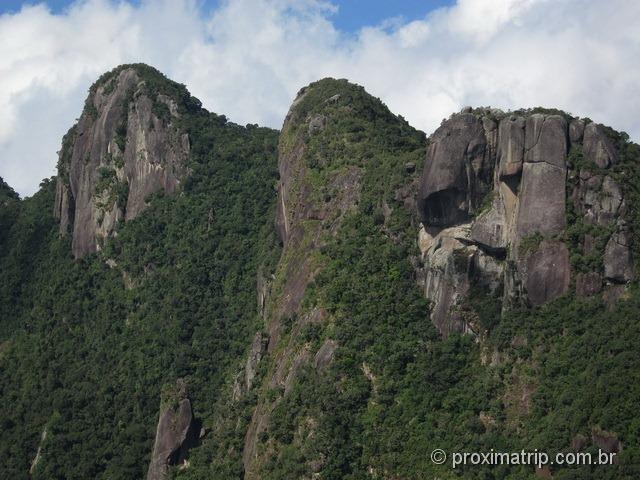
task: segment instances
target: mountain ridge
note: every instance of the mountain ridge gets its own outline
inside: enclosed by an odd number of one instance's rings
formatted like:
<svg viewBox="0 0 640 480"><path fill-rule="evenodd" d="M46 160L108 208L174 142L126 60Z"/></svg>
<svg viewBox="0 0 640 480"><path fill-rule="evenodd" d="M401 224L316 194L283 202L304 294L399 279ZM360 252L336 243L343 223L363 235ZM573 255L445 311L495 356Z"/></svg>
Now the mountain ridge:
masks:
<svg viewBox="0 0 640 480"><path fill-rule="evenodd" d="M619 463L596 478L634 478L638 441L631 419L639 382L624 383L640 371L636 358L638 325L634 318L640 305L636 282L640 150L626 135L556 110L534 109L505 112L483 107L452 114L431 137L417 130L358 85L328 77L299 90L280 132L251 125L241 127L205 110L186 90L147 66L124 65L104 74L92 87L80 121L63 139L58 179L46 182L33 198L0 207L0 221L9 218L7 234L0 237L0 260L4 273L0 295L5 332L0 339L0 394L17 407L0 413L6 440L0 444L1 469L16 478L293 478L460 478L450 468L429 462L428 452L436 447L452 450L605 448L619 456ZM462 478L535 478L532 467L463 468ZM553 474L592 479L589 469L553 468Z"/></svg>

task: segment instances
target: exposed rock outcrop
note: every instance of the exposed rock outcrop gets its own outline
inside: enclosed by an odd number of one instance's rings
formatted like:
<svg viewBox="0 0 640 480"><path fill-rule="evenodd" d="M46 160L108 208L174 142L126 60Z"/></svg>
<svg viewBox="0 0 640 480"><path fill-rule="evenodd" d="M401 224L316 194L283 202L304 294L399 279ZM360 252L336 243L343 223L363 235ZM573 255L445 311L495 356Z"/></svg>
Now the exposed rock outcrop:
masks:
<svg viewBox="0 0 640 480"><path fill-rule="evenodd" d="M473 285L503 290L503 307L518 303L540 305L566 294L571 287L573 266L565 235L567 231L567 204L585 225L593 225L599 233L598 239L586 233L580 255L601 260L601 270L583 273L576 277L576 290L579 296L593 296L603 291L604 283L624 284L635 278L634 265L625 221L626 207L623 192L613 176L602 172L619 163L619 154L604 127L579 119L568 119L566 115L524 112L509 114L487 109L467 110L444 121L431 137L418 196L418 211L423 224L418 241L423 258L416 277L431 305L431 319L443 335L455 331L473 331L475 327L460 313L460 307ZM606 243L606 249L601 237L611 230L615 230Z"/></svg>
<svg viewBox="0 0 640 480"><path fill-rule="evenodd" d="M630 242L630 237L628 233L619 232L612 235L606 246L604 260L604 274L605 278L616 283L625 283L631 280L634 276L634 267L631 255Z"/></svg>
<svg viewBox="0 0 640 480"><path fill-rule="evenodd" d="M182 464L185 460L189 449L195 445L199 437L200 426L194 418L191 403L187 395L186 386L183 381L178 380L177 385L164 395L156 433L153 451L147 475L147 480L160 480L166 478L170 466Z"/></svg>
<svg viewBox="0 0 640 480"><path fill-rule="evenodd" d="M618 162L619 155L613 143L607 136L602 126L594 123L589 123L584 129L583 149L586 157L600 168L607 168Z"/></svg>
<svg viewBox="0 0 640 480"><path fill-rule="evenodd" d="M260 331L255 335L245 366L245 379L244 386L246 391L250 390L253 384L253 382L257 373L257 369L268 344L268 339L263 337Z"/></svg>
<svg viewBox="0 0 640 480"><path fill-rule="evenodd" d="M466 113L455 116L433 134L427 153L427 158L418 197L419 209L423 223L435 227L443 227L455 225L466 221L489 189L491 180L491 167L485 159L486 143L482 122L474 114Z"/></svg>
<svg viewBox="0 0 640 480"><path fill-rule="evenodd" d="M41 433L40 442L37 450L36 455L33 459L29 470L29 474L33 475L42 457L42 448L47 438L48 432L46 426Z"/></svg>
<svg viewBox="0 0 640 480"><path fill-rule="evenodd" d="M529 302L535 306L543 304L560 296L568 291L570 280L569 252L565 244L559 241L544 239L533 252L524 256L523 262L519 263L518 269L522 277Z"/></svg>
<svg viewBox="0 0 640 480"><path fill-rule="evenodd" d="M180 115L177 101L148 87L147 75L161 75L148 66L122 66L108 74L91 88L84 110L77 123L64 138L59 161L57 190L54 214L60 221L60 232L64 235L71 229L73 253L77 259L98 250L103 240L115 234L119 222L134 219L146 206L146 198L160 189L170 193L176 190L187 173L186 161L189 151L189 137L175 126Z"/></svg>

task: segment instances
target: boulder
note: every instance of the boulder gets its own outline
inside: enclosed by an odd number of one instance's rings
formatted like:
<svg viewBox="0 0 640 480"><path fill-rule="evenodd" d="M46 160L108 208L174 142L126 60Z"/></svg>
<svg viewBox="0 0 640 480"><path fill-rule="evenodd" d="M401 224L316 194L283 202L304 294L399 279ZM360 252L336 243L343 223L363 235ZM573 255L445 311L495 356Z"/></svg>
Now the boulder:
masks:
<svg viewBox="0 0 640 480"><path fill-rule="evenodd" d="M569 138L571 145L581 144L583 139L585 124L584 120L579 119L575 119L570 122L569 127Z"/></svg>
<svg viewBox="0 0 640 480"><path fill-rule="evenodd" d="M326 125L327 121L327 117L323 115L319 114L315 114L310 117L308 124L308 133L311 135L320 131L324 129Z"/></svg>
<svg viewBox="0 0 640 480"><path fill-rule="evenodd" d="M425 296L431 303L431 321L441 333L445 336L453 332L463 332L468 330L468 326L458 314L455 308L465 297L470 287L470 281L473 270L474 256L477 251L476 247L466 248L469 236L468 225L464 225L443 230L432 236L426 233L422 234L423 239L422 243L427 249L423 253L423 266L418 273L418 282L422 288ZM432 237L427 241L426 236Z"/></svg>
<svg viewBox="0 0 640 480"><path fill-rule="evenodd" d="M574 202L582 213L585 220L590 223L606 226L616 222L620 215L624 202L622 190L616 181L609 176L605 176L594 174L588 174L581 172L579 183L573 198Z"/></svg>
<svg viewBox="0 0 640 480"><path fill-rule="evenodd" d="M600 225L606 226L614 222L618 216L618 211L622 205L623 199L622 190L616 181L609 176L606 176L602 183L602 191L598 201L594 207L594 214L596 222Z"/></svg>
<svg viewBox="0 0 640 480"><path fill-rule="evenodd" d="M497 254L503 255L508 243L508 227L504 205L500 197L495 194L489 209L478 216L473 223L471 229L471 239L484 248Z"/></svg>

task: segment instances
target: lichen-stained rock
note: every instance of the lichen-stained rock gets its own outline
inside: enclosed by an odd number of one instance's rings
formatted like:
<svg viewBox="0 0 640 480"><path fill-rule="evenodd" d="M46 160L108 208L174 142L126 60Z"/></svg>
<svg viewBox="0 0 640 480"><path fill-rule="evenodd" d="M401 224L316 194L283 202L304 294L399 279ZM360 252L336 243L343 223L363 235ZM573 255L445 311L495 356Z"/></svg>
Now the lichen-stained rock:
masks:
<svg viewBox="0 0 640 480"><path fill-rule="evenodd" d="M143 93L129 109L127 131L127 141L124 154L124 168L129 187L126 208L126 220L134 219L146 206L145 201L149 195L159 190L163 190L172 194L178 187L186 172L185 162L189 151L189 143L187 134L174 129L155 116L153 101ZM171 102L170 111L176 111L175 102Z"/></svg>
<svg viewBox="0 0 640 480"><path fill-rule="evenodd" d="M619 155L612 141L606 134L602 126L595 123L589 123L584 130L583 149L585 157L601 168L607 168L617 163L619 159Z"/></svg>
<svg viewBox="0 0 640 480"><path fill-rule="evenodd" d="M580 119L573 119L569 124L569 138L571 145L581 144L583 140L584 132L585 128L585 124L584 120Z"/></svg>
<svg viewBox="0 0 640 480"><path fill-rule="evenodd" d="M64 138L59 161L58 181L54 214L60 221L60 231L63 236L72 229L72 249L75 257L80 258L99 249L102 240L114 234L120 220L133 220L145 207L148 195L160 190L174 193L187 173L186 161L189 151L188 136L175 127L175 120L179 115L176 101L166 96L153 93L146 88L143 71L161 75L146 66L138 65L121 67L108 74L91 88L84 110L77 123Z"/></svg>
<svg viewBox="0 0 640 480"><path fill-rule="evenodd" d="M198 439L200 428L194 418L191 403L187 396L184 382L179 380L175 388L167 398L163 398L163 406L161 410L156 432L153 451L147 475L147 480L160 480L166 478L170 466L183 463L190 448L194 446Z"/></svg>
<svg viewBox="0 0 640 480"><path fill-rule="evenodd" d="M622 191L618 183L609 176L606 176L602 183L602 189L597 199L593 206L593 215L597 224L605 226L613 223L618 217L619 210L623 204L623 196Z"/></svg>
<svg viewBox="0 0 640 480"><path fill-rule="evenodd" d="M552 115L534 114L526 118L526 124L525 147L525 153L524 162L535 163L543 162L564 169L566 166L566 157L568 150L568 141L567 124L564 118L558 115Z"/></svg>
<svg viewBox="0 0 640 480"><path fill-rule="evenodd" d="M476 116L470 113L466 113L454 116L439 127L433 135L429 144L418 199L418 207L423 223L429 226L447 227L464 222L490 187L492 167L485 159L486 141L483 126Z"/></svg>
<svg viewBox="0 0 640 480"><path fill-rule="evenodd" d="M508 227L504 203L499 196L494 194L491 206L487 211L481 213L474 221L471 228L471 239L484 248L502 256L508 244Z"/></svg>
<svg viewBox="0 0 640 480"><path fill-rule="evenodd" d="M578 253L572 258L578 271L588 263L592 272L575 274L576 295L584 297L604 293L612 302L616 295L608 293L613 286L628 283L635 275L628 235L630 210L620 183L619 168L608 173L602 170L618 163L620 155L607 129L600 125L553 110L521 110L506 114L498 110L485 108L467 109L446 119L430 138L416 206L423 226L419 232L418 244L422 253L422 265L416 266L417 280L431 304L430 318L441 332L474 330L456 313L473 285L494 291L499 288L503 291L502 311L512 307L541 304L567 293L572 277L568 247L560 239L577 243ZM463 262L454 262L454 255L461 259L460 252L468 252L470 261L464 274ZM468 236L451 235L453 226L464 226ZM605 244L612 229L619 231L609 241L605 249ZM568 218L579 225L569 231ZM597 265L599 257L603 259L602 266Z"/></svg>
<svg viewBox="0 0 640 480"><path fill-rule="evenodd" d="M538 162L534 163L524 163L521 187L518 197L519 205L517 219L517 233L520 238L538 232L544 235L552 235L560 233L565 227L566 223L565 205L566 201L565 195L566 185L566 169L546 162Z"/></svg>
<svg viewBox="0 0 640 480"><path fill-rule="evenodd" d="M525 143L525 120L522 116L510 115L501 121L499 127L498 154L499 170L501 178L517 175L521 173L524 159Z"/></svg>
<svg viewBox="0 0 640 480"><path fill-rule="evenodd" d="M579 173L578 184L574 190L572 196L572 201L582 215L585 221L591 224L596 224L602 226L607 226L616 222L619 217L624 216L625 205L623 192L617 181L608 175L597 174L584 170Z"/></svg>
<svg viewBox="0 0 640 480"><path fill-rule="evenodd" d="M420 230L419 242L424 266L418 269L418 281L432 305L431 318L442 333L470 328L456 314L457 305L461 305L469 289L470 282L493 290L503 287L503 307L525 304L540 305L568 292L571 276L568 248L558 240L567 227L567 181L570 174L572 208L588 222L604 226L619 222L625 211L624 195L613 177L586 171L568 171L567 158L570 146L576 148L572 158L572 169L593 126L585 130L585 120L568 118L565 114L518 112L506 115L498 111L486 109L471 109L452 116L431 136L418 197L418 209L424 228ZM602 279L596 279L595 275L581 276L578 287L581 295L594 295L602 286ZM454 252L469 251L469 272L454 268ZM465 226L469 234L466 238L450 236L450 226ZM537 237L539 243L534 251L519 247Z"/></svg>
<svg viewBox="0 0 640 480"><path fill-rule="evenodd" d="M469 327L457 313L455 307L461 303L470 288L473 260L477 247L467 248L465 240L469 237L469 225L463 225L456 227L448 228L436 233L428 243L428 248L422 252L423 267L418 271L418 282L423 290L425 296L431 303L431 321L441 333L446 336L453 332L467 330Z"/></svg>
<svg viewBox="0 0 640 480"><path fill-rule="evenodd" d="M604 275L606 279L618 283L625 283L631 281L634 277L634 265L630 247L631 243L630 236L627 232L616 232L609 240L606 246L604 257Z"/></svg>
<svg viewBox="0 0 640 480"><path fill-rule="evenodd" d="M519 261L525 288L529 302L533 305L540 305L559 297L567 292L570 284L570 271L569 252L564 243L554 240L543 240L534 251L521 254L523 258Z"/></svg>

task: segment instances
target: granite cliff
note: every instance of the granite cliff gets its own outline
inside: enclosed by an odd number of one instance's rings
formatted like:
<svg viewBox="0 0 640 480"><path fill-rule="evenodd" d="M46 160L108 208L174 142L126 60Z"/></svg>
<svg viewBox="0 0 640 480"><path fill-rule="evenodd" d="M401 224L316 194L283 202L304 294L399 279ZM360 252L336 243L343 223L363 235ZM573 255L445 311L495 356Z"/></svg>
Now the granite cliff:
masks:
<svg viewBox="0 0 640 480"><path fill-rule="evenodd" d="M173 193L186 177L189 148L189 137L176 124L186 108L180 96L166 91L168 85L178 92L177 85L162 77L160 73L145 65L121 66L105 75L92 86L83 111L76 125L65 135L59 156L57 189L54 216L60 219L60 234L65 235L71 231L73 255L80 258L99 249L104 240L116 234L119 222L131 220L144 210L148 196L160 190Z"/></svg>
<svg viewBox="0 0 640 480"><path fill-rule="evenodd" d="M558 112L525 111L506 113L495 110L470 108L445 120L430 138L417 201L422 227L419 234L422 265L419 269L419 282L433 307L431 319L441 332L478 330L462 307L471 289L481 288L502 298L504 309L519 303L535 306L551 301L568 292L573 284L580 296L603 295L616 297L634 276L628 229L628 210L620 180L621 171L615 168L619 158L615 144L601 125ZM581 235L581 247L570 253L568 235ZM587 257L600 260L586 263L579 260Z"/></svg>

